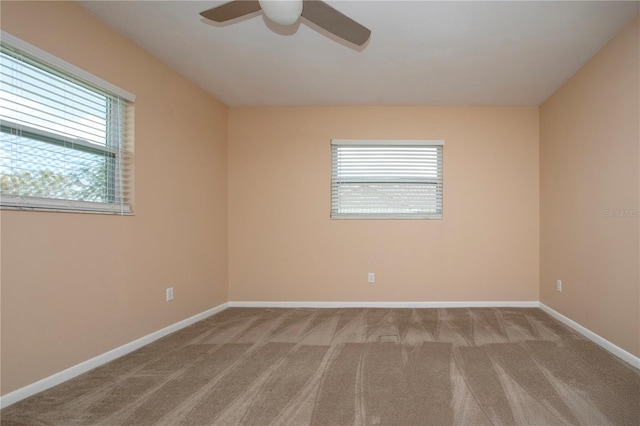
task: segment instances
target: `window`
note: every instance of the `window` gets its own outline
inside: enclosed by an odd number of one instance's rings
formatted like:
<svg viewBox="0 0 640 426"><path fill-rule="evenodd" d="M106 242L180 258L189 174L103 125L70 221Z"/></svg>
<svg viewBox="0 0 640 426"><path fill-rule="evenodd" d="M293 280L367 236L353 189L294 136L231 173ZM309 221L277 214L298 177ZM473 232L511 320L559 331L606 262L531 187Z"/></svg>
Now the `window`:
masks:
<svg viewBox="0 0 640 426"><path fill-rule="evenodd" d="M332 195L331 218L341 219L442 219L442 154L444 141L408 140L332 140Z"/></svg>
<svg viewBox="0 0 640 426"><path fill-rule="evenodd" d="M131 138L127 138L131 104L133 96L30 45L3 33L0 48L0 201L2 208L116 213L125 214L131 213L132 171Z"/></svg>

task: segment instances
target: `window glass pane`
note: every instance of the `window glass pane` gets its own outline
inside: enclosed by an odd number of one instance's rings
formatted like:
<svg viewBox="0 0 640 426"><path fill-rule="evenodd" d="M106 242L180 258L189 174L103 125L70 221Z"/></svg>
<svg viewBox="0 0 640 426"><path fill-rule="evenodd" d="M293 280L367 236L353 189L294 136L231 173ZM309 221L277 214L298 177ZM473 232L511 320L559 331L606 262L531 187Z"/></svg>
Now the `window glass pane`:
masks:
<svg viewBox="0 0 640 426"><path fill-rule="evenodd" d="M340 185L338 195L339 213L386 214L420 213L433 214L438 214L438 197L437 184L395 184L391 183L365 184L345 184Z"/></svg>
<svg viewBox="0 0 640 426"><path fill-rule="evenodd" d="M108 184L111 168L109 158L102 153L94 153L27 138L22 136L3 132L0 136L0 189L4 195L28 196L69 200L100 202L113 202L113 188Z"/></svg>

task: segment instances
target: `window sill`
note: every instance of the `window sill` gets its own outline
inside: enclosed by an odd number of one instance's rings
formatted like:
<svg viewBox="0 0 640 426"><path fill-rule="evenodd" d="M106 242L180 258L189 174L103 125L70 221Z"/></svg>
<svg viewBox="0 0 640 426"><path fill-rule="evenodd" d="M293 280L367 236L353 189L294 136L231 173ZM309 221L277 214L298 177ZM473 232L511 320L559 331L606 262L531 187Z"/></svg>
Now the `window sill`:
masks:
<svg viewBox="0 0 640 426"><path fill-rule="evenodd" d="M342 214L332 214L330 219L345 220L442 220L444 216L440 215L408 214L401 215L397 214L360 214L354 213L348 214L344 213Z"/></svg>
<svg viewBox="0 0 640 426"><path fill-rule="evenodd" d="M46 212L80 213L85 214L103 214L129 216L134 215L129 205L112 204L89 202L48 199L44 198L29 197L2 196L0 200L0 209L5 210L35 211Z"/></svg>

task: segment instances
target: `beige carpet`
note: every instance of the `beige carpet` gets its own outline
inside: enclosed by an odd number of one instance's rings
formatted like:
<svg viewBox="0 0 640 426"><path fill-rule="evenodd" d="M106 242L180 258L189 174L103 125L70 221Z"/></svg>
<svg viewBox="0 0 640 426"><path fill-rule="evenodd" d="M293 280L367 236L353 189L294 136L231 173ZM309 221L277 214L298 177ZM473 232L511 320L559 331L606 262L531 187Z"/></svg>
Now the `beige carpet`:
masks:
<svg viewBox="0 0 640 426"><path fill-rule="evenodd" d="M352 425L514 425L579 424L602 425L640 425L640 373L537 309L246 309L232 308L52 389L2 410L2 425L238 425Z"/></svg>

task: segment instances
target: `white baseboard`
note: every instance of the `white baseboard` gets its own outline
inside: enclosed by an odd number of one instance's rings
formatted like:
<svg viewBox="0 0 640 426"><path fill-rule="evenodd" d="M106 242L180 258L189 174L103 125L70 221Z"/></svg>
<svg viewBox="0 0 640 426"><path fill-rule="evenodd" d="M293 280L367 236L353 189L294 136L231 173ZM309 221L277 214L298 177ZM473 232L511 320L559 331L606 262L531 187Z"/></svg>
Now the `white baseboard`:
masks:
<svg viewBox="0 0 640 426"><path fill-rule="evenodd" d="M0 408L4 408L26 398L62 383L113 360L136 350L154 341L217 313L227 308L228 303L224 303L215 307L178 322L114 349L83 362L5 395L0 397Z"/></svg>
<svg viewBox="0 0 640 426"><path fill-rule="evenodd" d="M259 301L229 301L227 307L268 308L446 308L469 307L487 308L500 307L539 308L539 301L490 301L486 302L464 301L428 302L332 302L328 301L318 302L292 301L271 301L267 302Z"/></svg>
<svg viewBox="0 0 640 426"><path fill-rule="evenodd" d="M576 331L614 355L626 362L630 364L636 368L640 369L640 358L628 352L581 325L544 304L540 302L540 309L541 309L548 314Z"/></svg>

